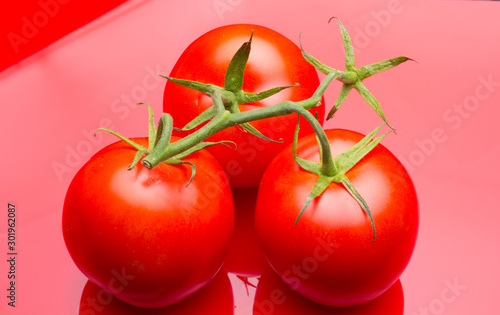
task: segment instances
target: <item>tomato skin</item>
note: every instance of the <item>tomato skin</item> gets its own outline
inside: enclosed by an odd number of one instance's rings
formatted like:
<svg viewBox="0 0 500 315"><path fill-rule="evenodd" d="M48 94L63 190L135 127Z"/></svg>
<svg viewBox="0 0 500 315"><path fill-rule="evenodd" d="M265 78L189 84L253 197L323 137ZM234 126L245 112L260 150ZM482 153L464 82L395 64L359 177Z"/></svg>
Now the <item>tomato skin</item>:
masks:
<svg viewBox="0 0 500 315"><path fill-rule="evenodd" d="M263 273L257 286L256 294L253 309L253 315L262 315L266 314L281 315L301 315L305 314L324 315L403 315L404 311L404 296L402 284L399 279L386 291L382 295L371 301L360 305L345 307L332 307L316 303L302 296L296 292L289 286L270 268L266 268Z"/></svg>
<svg viewBox="0 0 500 315"><path fill-rule="evenodd" d="M317 176L299 168L293 159L291 147L286 149L270 164L263 177L259 191L256 209L256 231L265 254L271 265L282 278L300 294L319 303L332 306L349 306L364 303L378 297L398 279L408 264L416 243L419 221L419 212L416 191L409 174L393 154L381 145L379 145L348 172L347 176L371 209L376 229L376 240L372 242L373 233L370 220L355 200L341 184L332 183L325 192L307 207L296 226L295 221L307 197L317 180ZM364 135L348 130L326 130L333 156L345 151L359 141ZM319 156L315 137L308 136L299 140L297 155L305 159L318 162Z"/></svg>
<svg viewBox="0 0 500 315"><path fill-rule="evenodd" d="M196 315L200 314L213 315L234 315L234 303L232 287L229 279L227 273L221 271L204 287L189 297L175 304L160 308L142 308L128 304L111 296L96 285L92 281L87 281L81 296L79 315L99 314L102 315Z"/></svg>
<svg viewBox="0 0 500 315"><path fill-rule="evenodd" d="M228 251L234 227L234 209L230 187L223 171L213 157L206 152L195 153L186 159L197 166L197 172L192 182L186 187L191 175L191 168L185 165L175 166L162 164L152 170L147 169L140 163L129 172L126 167L132 162L137 151L123 141L119 141L108 146L97 153L77 172L68 189L64 204L62 225L64 239L69 252L78 268L92 281L118 298L130 304L142 307L161 307L175 303L194 293L207 284L219 270ZM143 146L147 146L147 139L134 139Z"/></svg>
<svg viewBox="0 0 500 315"><path fill-rule="evenodd" d="M187 47L171 71L170 77L191 80L223 86L226 70L233 55L244 42L248 41L253 30L252 48L245 71L243 86L244 92L257 93L279 86L301 85L284 90L273 96L255 103L239 105L241 111L270 106L283 101L300 101L312 96L319 84L319 80L316 69L305 61L298 46L281 34L263 26L248 24L236 24L219 27L204 34ZM256 137L237 126L224 130L209 138L210 141L230 140L236 143L237 150L222 146L208 148L209 152L217 159L226 172L232 187L239 188L257 187L265 169L272 159L282 150L285 145L269 142ZM175 127L182 127L212 105L212 99L200 92L181 86L169 81L165 84L163 110L173 115ZM277 141L283 139L285 143L291 143L297 118L296 114L251 122L251 124L266 136ZM310 111L318 114L318 120L322 123L324 119L324 101L320 106ZM310 125L303 120L302 136L312 132Z"/></svg>

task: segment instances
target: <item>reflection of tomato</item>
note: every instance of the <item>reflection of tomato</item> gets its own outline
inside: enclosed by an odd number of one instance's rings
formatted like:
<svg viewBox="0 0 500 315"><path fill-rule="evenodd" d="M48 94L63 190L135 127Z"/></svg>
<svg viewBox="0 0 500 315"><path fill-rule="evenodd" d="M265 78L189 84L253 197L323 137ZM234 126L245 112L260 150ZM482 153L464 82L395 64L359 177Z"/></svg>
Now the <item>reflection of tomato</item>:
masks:
<svg viewBox="0 0 500 315"><path fill-rule="evenodd" d="M399 280L389 289L383 294L377 298L365 304L348 307L331 307L315 303L308 299L297 293L289 286L270 268L266 268L262 275L257 287L253 311L253 315L266 315L270 314L275 315L352 315L402 315L404 310L404 298L402 286Z"/></svg>
<svg viewBox="0 0 500 315"><path fill-rule="evenodd" d="M149 308L147 309L134 306L127 304L122 301L117 299L90 281L88 281L83 291L81 299L79 315L91 315L95 314L108 315L196 315L200 314L215 315L232 315L234 310L233 294L230 281L226 272L219 272L209 284L191 296L180 302L166 307L154 309Z"/></svg>
<svg viewBox="0 0 500 315"><path fill-rule="evenodd" d="M161 164L151 170L147 169L140 163L130 171L126 167L133 161L137 151L121 140L108 146L97 153L79 170L69 186L64 204L62 224L64 239L69 252L78 268L92 281L127 303L143 307L163 307L179 301L195 292L208 283L221 267L229 249L234 226L234 211L231 191L226 177L216 160L205 151L199 151L185 159L197 166L197 174L186 188L191 176L191 166ZM143 146L147 146L147 139L134 139Z"/></svg>
<svg viewBox="0 0 500 315"><path fill-rule="evenodd" d="M235 229L230 250L223 267L227 271L242 276L251 277L260 275L263 269L267 264L255 232L254 223L255 205L258 191L258 187L253 188L237 189L232 189L235 211Z"/></svg>
<svg viewBox="0 0 500 315"><path fill-rule="evenodd" d="M413 252L417 236L419 219L418 202L413 182L404 167L390 151L379 144L346 174L354 186L370 207L376 229L376 237L374 241L371 221L357 202L342 184L331 183L324 192L307 207L296 225L296 219L319 176L300 169L294 159L291 146L278 155L269 166L262 179L257 200L255 224L260 243L270 264L297 292L319 303L332 306L349 306L364 303L380 295L398 279L406 267ZM362 139L362 134L347 130L326 130L333 156L344 152ZM316 137L312 134L298 140L297 156L310 161L319 161L319 152Z"/></svg>
<svg viewBox="0 0 500 315"><path fill-rule="evenodd" d="M316 69L305 61L298 46L282 35L268 28L256 25L239 24L223 26L210 31L198 38L184 51L171 71L170 76L175 78L191 80L223 86L226 70L232 57L242 44L248 41L253 31L251 51L244 74L243 91L251 93L257 93L280 86L301 85L281 91L273 96L258 102L240 105L241 111L273 105L286 100L297 101L310 98L320 83ZM216 157L228 175L232 187L242 188L258 186L259 181L267 165L284 146L257 138L237 126L225 130L211 137L210 141L230 140L236 143L237 150L222 146L208 148L209 152ZM182 127L213 104L210 98L200 92L181 86L169 81L165 84L163 109L174 117L174 127ZM296 114L257 121L250 123L266 136L276 140L284 139L285 144L293 140L293 132L296 122ZM311 111L317 112L319 121L323 123L324 113L324 104ZM313 132L308 123L304 122L303 134Z"/></svg>

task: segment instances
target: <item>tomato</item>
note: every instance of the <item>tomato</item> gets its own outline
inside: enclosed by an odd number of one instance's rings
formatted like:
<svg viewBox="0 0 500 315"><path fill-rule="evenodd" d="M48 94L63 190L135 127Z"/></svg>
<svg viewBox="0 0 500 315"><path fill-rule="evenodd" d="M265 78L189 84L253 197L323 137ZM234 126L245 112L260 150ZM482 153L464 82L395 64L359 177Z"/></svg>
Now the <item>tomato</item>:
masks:
<svg viewBox="0 0 500 315"><path fill-rule="evenodd" d="M258 187L239 189L232 189L235 211L235 229L231 246L229 253L224 263L223 268L228 272L245 277L252 277L259 276L262 272L267 263L257 238L254 225L255 207L257 197Z"/></svg>
<svg viewBox="0 0 500 315"><path fill-rule="evenodd" d="M251 51L244 73L243 92L258 93L278 86L301 85L286 89L262 101L239 105L240 111L270 106L286 100L298 101L310 98L320 83L316 69L305 61L298 46L281 34L263 26L247 24L226 25L212 30L197 39L187 47L174 66L169 76L175 78L191 80L223 86L226 70L233 56L242 44L248 41L253 31ZM237 126L224 130L209 138L209 141L231 140L237 144L237 150L223 146L215 146L208 149L211 154L216 157L226 172L232 187L241 188L256 187L267 165L284 147L283 143L275 143L258 138ZM213 104L210 97L200 92L167 81L164 92L163 109L174 117L174 127L181 128L208 108ZM270 118L252 122L251 124L264 135L277 141L281 139L286 143L291 143L296 122L296 114L282 117ZM320 122L324 120L324 104L310 111L317 114ZM313 131L304 120L303 136Z"/></svg>
<svg viewBox="0 0 500 315"><path fill-rule="evenodd" d="M374 241L371 221L359 204L340 183L331 183L323 193L308 205L295 226L298 215L319 176L299 168L292 156L292 148L288 147L274 159L265 172L259 189L255 222L257 234L269 263L288 284L305 297L322 304L333 306L347 306L361 304L378 297L396 282L408 264L416 243L419 221L418 200L413 182L404 167L388 149L379 144L345 174L370 207L376 229ZM326 130L333 156L345 152L364 136L352 130ZM314 136L307 136L298 140L297 156L313 162L319 162L318 144Z"/></svg>
<svg viewBox="0 0 500 315"><path fill-rule="evenodd" d="M228 275L224 272L219 272L207 285L192 295L178 303L168 306L160 308L150 308L146 309L131 305L117 299L90 281L87 282L83 290L80 303L79 315L89 315L93 314L110 315L196 315L200 314L213 315L230 315L234 314L234 304L232 288Z"/></svg>
<svg viewBox="0 0 500 315"><path fill-rule="evenodd" d="M196 165L196 175L187 187L191 174L190 166L161 164L151 170L147 169L140 163L130 171L126 167L132 162L137 151L123 141L118 141L106 147L97 153L77 172L68 189L64 204L62 225L64 238L68 250L77 267L95 284L127 303L142 307L163 307L177 302L189 296L207 284L220 269L228 252L234 227L234 209L230 187L223 171L215 159L208 152L200 151L184 159ZM134 139L139 144L147 147L147 138Z"/></svg>
<svg viewBox="0 0 500 315"><path fill-rule="evenodd" d="M390 288L377 298L369 302L359 305L348 307L332 307L316 303L302 296L296 292L281 279L271 268L267 268L263 273L258 283L255 298L253 309L253 315L301 315L305 314L318 315L403 315L404 309L404 297L402 285L399 279Z"/></svg>

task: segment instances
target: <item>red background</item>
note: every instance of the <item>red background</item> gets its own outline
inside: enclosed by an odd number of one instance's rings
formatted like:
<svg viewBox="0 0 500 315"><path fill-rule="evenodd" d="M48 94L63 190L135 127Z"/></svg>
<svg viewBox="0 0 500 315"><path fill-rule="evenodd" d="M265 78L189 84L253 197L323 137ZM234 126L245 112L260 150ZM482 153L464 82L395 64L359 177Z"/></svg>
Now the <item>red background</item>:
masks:
<svg viewBox="0 0 500 315"><path fill-rule="evenodd" d="M3 47L0 62L0 71L18 62L44 48L62 37L83 26L124 2L124 0L113 0L105 1L89 0L85 1L79 0L23 0L21 1L10 1L3 4L0 16L0 46Z"/></svg>

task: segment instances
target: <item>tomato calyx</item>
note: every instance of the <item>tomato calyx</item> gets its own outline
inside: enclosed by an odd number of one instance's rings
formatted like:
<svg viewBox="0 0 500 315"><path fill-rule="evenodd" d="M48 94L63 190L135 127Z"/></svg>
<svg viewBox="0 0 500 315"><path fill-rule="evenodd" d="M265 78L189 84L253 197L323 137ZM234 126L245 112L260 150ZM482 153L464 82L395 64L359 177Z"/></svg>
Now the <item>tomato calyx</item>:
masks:
<svg viewBox="0 0 500 315"><path fill-rule="evenodd" d="M378 101L362 82L363 80L376 74L394 67L402 63L413 59L403 56L396 57L368 65L358 68L355 67L355 60L354 49L349 34L339 19L333 16L329 21L333 19L337 19L340 29L343 41L345 53L345 71L341 71L330 67L324 64L305 51L301 44L300 46L304 58L312 65L321 72L327 75L331 73L336 74L336 79L342 83L341 89L334 105L329 112L326 119L331 119L345 100L353 88L358 92L383 120L390 128L394 130L388 123L387 119Z"/></svg>
<svg viewBox="0 0 500 315"><path fill-rule="evenodd" d="M107 128L99 128L95 131L105 131L119 138L137 150L137 152L132 162L127 168L128 170L132 170L144 156L147 156L155 149L168 152L171 145L171 139L173 128L173 119L171 115L165 112L160 118L157 127L154 122L154 114L150 105L145 103L137 103L137 105L147 105L149 113L148 128L148 146L147 148L120 134ZM235 144L231 141L207 142L202 141L188 149L160 162L171 165L189 165L191 168L191 176L186 186L187 187L193 179L196 173L196 167L193 163L182 160L191 154L211 146L220 144L229 146L229 144ZM143 159L142 163L149 169L152 169L148 165Z"/></svg>
<svg viewBox="0 0 500 315"><path fill-rule="evenodd" d="M299 130L300 126L298 121L292 146L293 157L296 163L304 170L314 174L318 175L318 180L306 200L295 221L295 225L297 225L302 215L307 207L313 200L321 195L328 187L333 182L342 184L350 194L358 203L369 218L372 226L373 237L371 241L375 241L376 229L369 205L355 188L346 175L346 173L379 144L384 137L393 130L384 133L376 137L376 135L386 123L380 125L353 146L344 152L334 157L330 153L330 146L328 140L317 137L320 153L320 162L316 163L303 159L297 156L297 147ZM327 154L324 153L327 149Z"/></svg>
<svg viewBox="0 0 500 315"><path fill-rule="evenodd" d="M158 74L162 77L179 85L196 90L210 96L216 91L220 93L225 109L232 113L239 113L240 110L238 105L257 102L276 94L283 90L297 86L298 84L293 85L276 87L259 93L251 93L243 91L244 72L247 64L251 49L253 34L253 30L250 39L242 44L231 60L226 71L224 82L224 87L195 81L175 78ZM177 131L186 131L191 130L201 125L214 117L215 113L213 107L210 107L189 123L182 128L176 128ZM242 128L253 135L265 140L277 143L282 143L284 139L274 140L265 136L248 122L240 124Z"/></svg>

